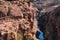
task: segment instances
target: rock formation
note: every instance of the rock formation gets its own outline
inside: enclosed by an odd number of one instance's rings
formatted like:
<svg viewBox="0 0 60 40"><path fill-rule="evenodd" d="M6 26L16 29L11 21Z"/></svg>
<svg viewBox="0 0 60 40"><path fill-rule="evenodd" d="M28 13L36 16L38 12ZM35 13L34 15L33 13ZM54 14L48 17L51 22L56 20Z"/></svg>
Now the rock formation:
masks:
<svg viewBox="0 0 60 40"><path fill-rule="evenodd" d="M6 40L20 40L21 39L21 40L26 40L26 38L27 36L31 36L32 37L32 33L34 33L35 36L35 34L34 31L32 31L33 30L33 23L34 21L33 20L34 20L34 15L36 13L37 9L36 7L33 7L32 5L29 5L29 3L26 3L26 2L19 2L19 1L15 1L15 2L6 2L6 1L2 1L0 2L0 14L1 16L0 16L0 31L1 31L1 34L4 40L6 39ZM17 36L17 35L20 35L20 36ZM8 36L5 38L5 36ZM6 35L6 34L8 34ZM4 36L4 37L3 36ZM21 38L20 37L21 37ZM24 37L25 37L25 38ZM36 38L36 37L35 37ZM20 38L20 39L19 38ZM33 39L34 39L34 38Z"/></svg>

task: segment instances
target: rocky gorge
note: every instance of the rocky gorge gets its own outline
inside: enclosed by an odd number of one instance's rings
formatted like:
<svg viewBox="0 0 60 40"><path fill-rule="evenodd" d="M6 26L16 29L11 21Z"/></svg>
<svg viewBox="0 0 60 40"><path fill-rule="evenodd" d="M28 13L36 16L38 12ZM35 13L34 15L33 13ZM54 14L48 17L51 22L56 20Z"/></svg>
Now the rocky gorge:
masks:
<svg viewBox="0 0 60 40"><path fill-rule="evenodd" d="M11 1L7 0L1 0L0 3L0 40L41 40L60 40L60 30L59 32L60 28L59 30L60 24L60 19L59 21L60 17L60 1L58 0L57 2L53 0L52 1L50 0L49 1L47 0L43 1L45 0L41 1L43 0L11 0L13 1L9 0ZM44 39L40 37L40 39L38 38L37 37L38 34L35 32L39 31L43 33L43 34Z"/></svg>

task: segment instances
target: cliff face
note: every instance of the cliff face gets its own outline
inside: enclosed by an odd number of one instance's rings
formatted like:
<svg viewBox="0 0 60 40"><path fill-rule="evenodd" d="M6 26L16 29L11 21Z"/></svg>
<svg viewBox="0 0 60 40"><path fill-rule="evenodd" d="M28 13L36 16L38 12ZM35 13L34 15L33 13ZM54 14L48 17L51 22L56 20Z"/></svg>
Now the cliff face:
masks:
<svg viewBox="0 0 60 40"><path fill-rule="evenodd" d="M1 34L0 35L3 35L0 37L1 38L1 40L5 39L4 40L20 40L21 39L21 40L28 40L25 38L28 36L32 37L33 36L33 38L31 38L35 40L36 39L34 30L35 30L35 28L33 28L33 22L34 22L34 14L36 13L37 10L37 8L32 6L32 4L29 4L29 3L23 2L23 3L18 1L12 1L12 2L0 1L0 32ZM5 38L5 36L7 37ZM34 34L32 35L32 34ZM2 39L2 38L4 38ZM18 36L17 35L18 35ZM35 38L35 39L34 38Z"/></svg>
<svg viewBox="0 0 60 40"><path fill-rule="evenodd" d="M60 36L58 36L60 33L58 30L60 29L58 27L60 26L58 26L60 22L60 21L58 21L60 17L60 11L59 13L60 9L58 8L60 8L60 4L59 3L55 3L53 0L51 4L51 0L49 1L42 1L42 4L41 1L36 1L38 0L34 1L34 5L38 8L39 12L38 10L36 17L37 16L38 23L38 27L40 30L41 31L44 33L44 37L46 37L43 39L48 40L60 40ZM58 17L55 15L59 15ZM48 2L48 3L47 4L47 2ZM46 3L46 4L45 5L45 3Z"/></svg>
<svg viewBox="0 0 60 40"><path fill-rule="evenodd" d="M60 40L60 37L58 35L60 34L59 31L59 26L60 20L59 22L60 18L59 20L60 16L60 11L59 13L60 9L59 10L60 6L56 5L58 6L52 6L45 9L45 7L42 11L41 9L40 16L38 14L37 19L38 17L37 21L38 19L38 25L40 29L40 30L44 32L45 40Z"/></svg>

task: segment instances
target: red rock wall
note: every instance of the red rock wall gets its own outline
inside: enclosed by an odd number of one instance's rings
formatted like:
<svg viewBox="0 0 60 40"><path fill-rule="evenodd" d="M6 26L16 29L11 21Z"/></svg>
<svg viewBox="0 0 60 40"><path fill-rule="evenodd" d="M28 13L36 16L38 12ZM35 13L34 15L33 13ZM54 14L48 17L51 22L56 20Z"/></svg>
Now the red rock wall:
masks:
<svg viewBox="0 0 60 40"><path fill-rule="evenodd" d="M0 25L1 34L3 37L4 35L4 39L5 38L4 34L5 36L7 33L7 37L6 40L14 40L12 38L15 38L15 40L18 40L18 38L19 37L21 37L19 40L22 39L21 40L26 40L26 37L27 35L32 37L33 35L33 39L36 40L36 36L34 36L35 34L34 30L36 29L34 27L33 29L34 16L35 12L36 14L37 8L35 7L33 7L33 5L25 2L13 1L12 2L6 1L8 2L4 1L1 1L0 4L0 22L1 20ZM34 35L31 34L34 33ZM22 34L21 36L19 35ZM18 34L19 36L17 36ZM13 34L13 35L12 36L12 34ZM14 37L14 36L15 36L16 37ZM24 38L25 36L25 39Z"/></svg>

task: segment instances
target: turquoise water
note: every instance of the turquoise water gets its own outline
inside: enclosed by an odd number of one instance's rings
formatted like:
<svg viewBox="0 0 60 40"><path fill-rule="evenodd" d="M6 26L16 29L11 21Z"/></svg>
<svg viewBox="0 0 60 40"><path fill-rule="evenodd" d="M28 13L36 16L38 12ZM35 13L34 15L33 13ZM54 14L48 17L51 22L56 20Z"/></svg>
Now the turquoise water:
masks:
<svg viewBox="0 0 60 40"><path fill-rule="evenodd" d="M42 31L40 31L39 38L39 40L44 40L44 36Z"/></svg>
<svg viewBox="0 0 60 40"><path fill-rule="evenodd" d="M41 30L38 34L36 34L39 39L40 40L44 40L44 34ZM40 20L41 15L39 14L36 16L38 22L39 18ZM43 30L42 27L41 29Z"/></svg>

